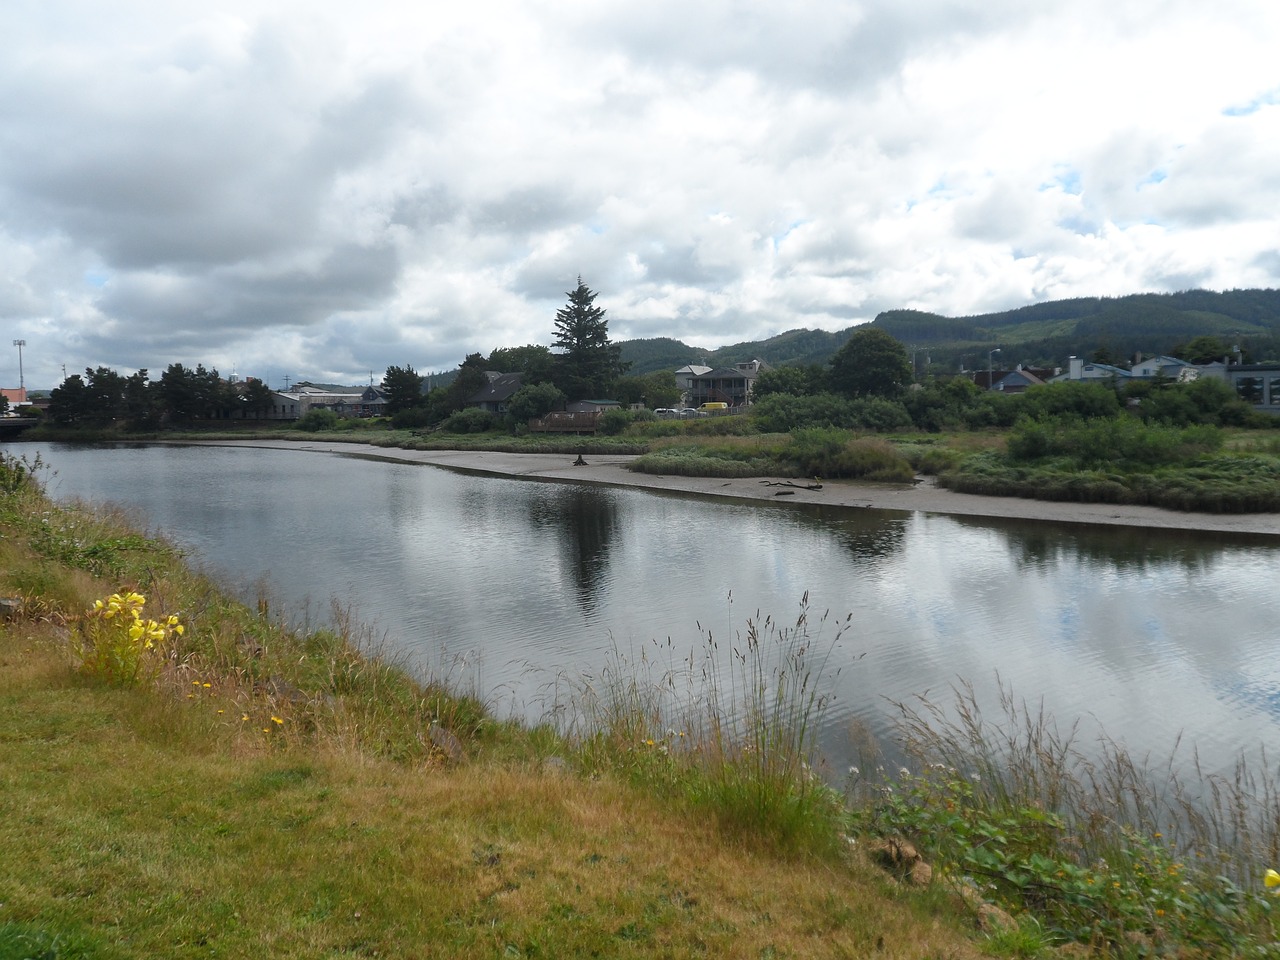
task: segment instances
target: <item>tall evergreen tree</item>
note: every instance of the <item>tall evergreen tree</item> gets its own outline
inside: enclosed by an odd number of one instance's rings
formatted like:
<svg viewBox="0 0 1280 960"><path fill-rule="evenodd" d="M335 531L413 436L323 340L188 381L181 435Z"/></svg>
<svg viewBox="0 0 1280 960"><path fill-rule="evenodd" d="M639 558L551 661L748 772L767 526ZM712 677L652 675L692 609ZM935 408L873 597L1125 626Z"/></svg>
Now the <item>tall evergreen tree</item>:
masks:
<svg viewBox="0 0 1280 960"><path fill-rule="evenodd" d="M557 358L557 384L571 401L589 398L603 398L627 366L621 361L621 347L610 343L604 309L593 305L597 294L587 287L579 275L576 289L567 293L568 303L555 314L555 346L564 351Z"/></svg>
<svg viewBox="0 0 1280 960"><path fill-rule="evenodd" d="M426 399L422 391L424 377L416 372L411 365L407 364L403 367L388 366L380 387L386 394L386 413L393 415L416 406L425 406Z"/></svg>

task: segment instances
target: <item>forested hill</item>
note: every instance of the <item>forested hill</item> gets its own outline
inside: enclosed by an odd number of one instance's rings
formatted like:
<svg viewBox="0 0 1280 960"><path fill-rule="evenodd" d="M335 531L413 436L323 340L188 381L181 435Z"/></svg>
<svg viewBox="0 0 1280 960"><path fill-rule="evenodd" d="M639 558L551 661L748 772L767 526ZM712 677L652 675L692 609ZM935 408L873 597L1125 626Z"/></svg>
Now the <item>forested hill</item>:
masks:
<svg viewBox="0 0 1280 960"><path fill-rule="evenodd" d="M1081 298L1048 302L997 313L958 318L907 310L885 311L873 323L909 345L956 349L1016 346L1047 361L1061 362L1068 354L1084 355L1101 348L1120 358L1141 351L1148 353L1169 351L1176 344L1198 336L1216 336L1241 345L1254 355L1275 355L1280 338L1280 289L1252 289L1217 292L1198 290L1167 294L1138 294L1115 298Z"/></svg>
<svg viewBox="0 0 1280 960"><path fill-rule="evenodd" d="M1166 294L1137 294L1115 298L1081 298L1052 301L1001 312L965 317L952 317L912 310L890 310L882 313L872 322L914 350L925 350L935 364L985 367L990 349L1000 346L1002 362L1044 366L1062 366L1069 356L1106 356L1119 361L1138 353L1164 353L1198 336L1214 336L1242 347L1248 360L1280 359L1280 289L1249 289L1218 292L1195 290ZM633 372L642 373L700 362L714 367L759 357L773 365L823 363L847 340L852 327L836 333L796 329L762 341L735 344L712 351L700 350L669 338L621 342L623 359L633 362Z"/></svg>
<svg viewBox="0 0 1280 960"><path fill-rule="evenodd" d="M642 374L663 370L673 370L691 363L717 367L758 359L775 366L792 365L823 364L848 338L852 328L837 332L799 329L788 331L762 341L743 342L709 350L693 347L671 338L661 338L621 341L622 359L632 364L629 374Z"/></svg>

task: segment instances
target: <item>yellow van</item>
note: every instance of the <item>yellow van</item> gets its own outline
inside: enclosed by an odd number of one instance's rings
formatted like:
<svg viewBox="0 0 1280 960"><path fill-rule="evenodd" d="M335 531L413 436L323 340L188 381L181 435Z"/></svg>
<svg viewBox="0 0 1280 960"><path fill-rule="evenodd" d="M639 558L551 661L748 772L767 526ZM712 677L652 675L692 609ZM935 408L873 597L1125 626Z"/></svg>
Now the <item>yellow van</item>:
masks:
<svg viewBox="0 0 1280 960"><path fill-rule="evenodd" d="M723 411L728 409L728 404L725 402L706 402L700 405L699 409L704 412L710 412Z"/></svg>

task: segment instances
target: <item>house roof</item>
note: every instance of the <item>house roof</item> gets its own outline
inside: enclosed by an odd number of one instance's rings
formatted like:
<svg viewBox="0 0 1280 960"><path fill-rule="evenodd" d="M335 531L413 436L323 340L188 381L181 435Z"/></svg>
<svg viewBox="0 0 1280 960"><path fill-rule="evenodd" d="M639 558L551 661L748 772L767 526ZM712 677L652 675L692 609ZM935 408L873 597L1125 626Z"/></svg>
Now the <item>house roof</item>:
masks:
<svg viewBox="0 0 1280 960"><path fill-rule="evenodd" d="M713 369L709 369L703 373L695 375L695 379L701 380L718 379L754 379L755 375L753 372L746 371L732 367L718 367Z"/></svg>
<svg viewBox="0 0 1280 960"><path fill-rule="evenodd" d="M466 403L485 403L504 402L522 387L522 373L508 373L506 374L487 374L491 379L479 390L467 399Z"/></svg>
<svg viewBox="0 0 1280 960"><path fill-rule="evenodd" d="M1029 370L1024 369L1006 372L996 380L994 386L1001 389L1010 386L1027 386L1044 385L1045 380Z"/></svg>

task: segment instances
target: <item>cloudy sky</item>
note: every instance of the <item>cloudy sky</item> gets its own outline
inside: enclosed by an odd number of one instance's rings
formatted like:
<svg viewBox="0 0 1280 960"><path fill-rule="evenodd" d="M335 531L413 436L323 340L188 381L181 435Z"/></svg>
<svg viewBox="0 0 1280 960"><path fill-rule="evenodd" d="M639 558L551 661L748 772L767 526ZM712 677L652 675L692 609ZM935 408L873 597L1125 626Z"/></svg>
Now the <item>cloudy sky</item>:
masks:
<svg viewBox="0 0 1280 960"><path fill-rule="evenodd" d="M553 316L580 274L598 294L615 340L669 335L708 348L801 327L839 330L898 306L965 315L1066 296L1280 285L1280 10L1275 0L816 0L470 0L466 3L305 0L3 0L0 28L0 385L16 385L19 338L28 387L49 387L90 365L158 373L174 360L268 380L366 382L392 364L448 370L469 352L551 341Z"/></svg>

